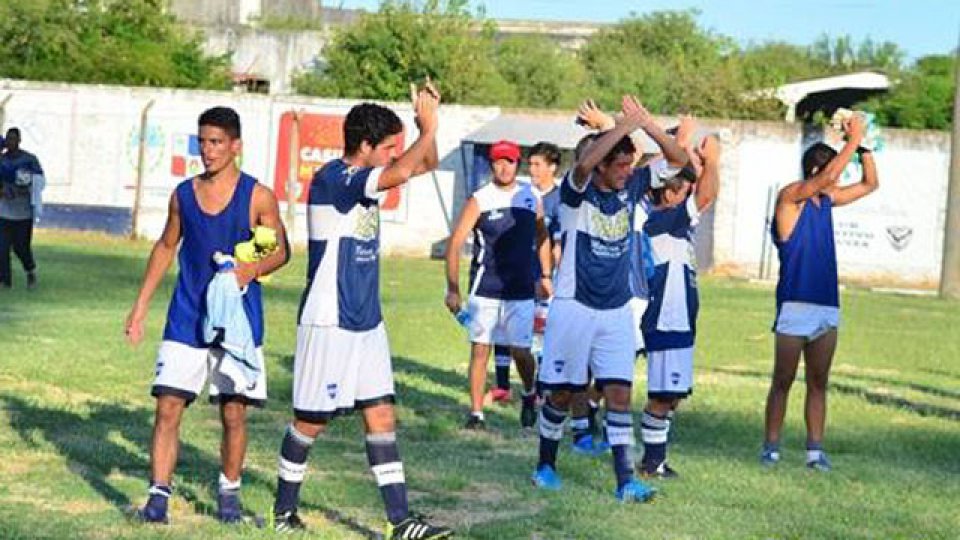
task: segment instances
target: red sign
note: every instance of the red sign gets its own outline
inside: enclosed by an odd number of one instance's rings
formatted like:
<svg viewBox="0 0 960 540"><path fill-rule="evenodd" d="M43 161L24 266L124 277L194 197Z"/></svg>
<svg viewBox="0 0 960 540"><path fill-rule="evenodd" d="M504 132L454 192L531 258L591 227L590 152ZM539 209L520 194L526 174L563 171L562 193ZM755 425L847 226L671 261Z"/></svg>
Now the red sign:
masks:
<svg viewBox="0 0 960 540"><path fill-rule="evenodd" d="M287 179L290 173L291 158L295 159L296 181L295 195L298 202L307 203L310 186L314 173L328 161L341 157L343 153L343 115L300 113L295 123L295 113L291 111L283 114L280 121L274 188L278 200L287 201ZM380 208L389 211L398 209L401 201L401 188L391 188ZM291 140L295 124L298 126L296 141L297 145L295 155L291 157ZM397 148L403 148L402 134Z"/></svg>

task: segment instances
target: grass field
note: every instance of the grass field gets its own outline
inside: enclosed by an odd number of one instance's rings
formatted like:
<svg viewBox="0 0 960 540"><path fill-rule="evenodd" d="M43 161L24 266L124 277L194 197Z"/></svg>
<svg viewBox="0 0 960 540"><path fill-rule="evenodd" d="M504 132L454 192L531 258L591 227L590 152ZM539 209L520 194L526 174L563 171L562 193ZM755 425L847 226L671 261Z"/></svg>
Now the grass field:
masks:
<svg viewBox="0 0 960 540"><path fill-rule="evenodd" d="M960 520L960 303L850 291L843 294L844 322L832 380L827 443L836 470L829 474L811 473L803 468L802 383L795 386L785 432L785 461L775 470L762 470L757 462L771 353L772 289L733 281L704 278L695 394L678 414L671 460L683 478L661 485L663 495L652 505L624 506L613 503L610 460L580 458L562 449L559 465L566 487L558 494L535 492L527 481L536 457L536 440L518 433L515 409L493 409L488 434L465 434L458 429L466 406L466 347L462 331L442 307L442 265L435 261L392 259L384 261L382 291L398 383L401 444L414 507L457 529L461 537L492 539L712 538L957 538ZM259 538L272 532L220 527L213 518L220 431L216 409L198 401L185 415L170 527L151 527L126 522L123 508L144 502L153 401L148 394L173 274L154 298L145 345L133 351L122 340L122 324L141 277L150 245L97 236L41 231L35 241L41 284L38 291L25 292L17 261L14 290L0 292L0 538ZM382 505L366 464L358 416L335 423L312 451L301 511L315 538L364 538L383 528ZM289 416L294 319L305 270L302 251L266 291L270 401L268 409L250 414L250 443L243 489L245 507L260 514L272 504L278 445Z"/></svg>

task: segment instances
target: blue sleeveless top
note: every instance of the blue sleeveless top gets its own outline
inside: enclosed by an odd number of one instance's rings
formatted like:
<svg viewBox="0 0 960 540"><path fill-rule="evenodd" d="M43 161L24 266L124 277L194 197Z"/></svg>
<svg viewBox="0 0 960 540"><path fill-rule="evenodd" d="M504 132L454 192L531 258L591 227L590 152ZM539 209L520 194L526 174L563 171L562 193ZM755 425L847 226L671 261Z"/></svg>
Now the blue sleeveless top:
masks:
<svg viewBox="0 0 960 540"><path fill-rule="evenodd" d="M817 206L811 199L805 203L794 229L786 242L780 241L775 218L770 226L774 244L778 250L780 265L780 273L776 293L776 300L778 312L784 302L801 302L830 307L839 307L838 280L837 262L832 217L832 199L828 196L820 194Z"/></svg>
<svg viewBox="0 0 960 540"><path fill-rule="evenodd" d="M257 183L256 179L242 172L231 200L219 214L213 215L206 214L200 207L193 188L193 178L180 182L175 191L180 212L182 239L178 255L179 271L176 286L169 307L163 339L178 342L192 347L201 348L209 346L203 339L203 320L206 313L206 291L216 272L216 267L212 258L216 250L231 255L237 243L249 240L251 236L250 209L253 191ZM264 331L261 286L254 280L249 286L242 300L251 328L256 346L262 346Z"/></svg>

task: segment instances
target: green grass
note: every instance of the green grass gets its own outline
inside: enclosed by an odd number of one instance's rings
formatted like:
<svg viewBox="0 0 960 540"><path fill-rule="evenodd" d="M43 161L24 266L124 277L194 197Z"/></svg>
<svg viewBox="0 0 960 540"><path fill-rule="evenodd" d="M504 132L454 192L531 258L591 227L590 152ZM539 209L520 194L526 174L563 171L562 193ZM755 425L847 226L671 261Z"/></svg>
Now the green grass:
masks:
<svg viewBox="0 0 960 540"><path fill-rule="evenodd" d="M679 413L670 460L684 476L662 486L662 496L651 506L614 505L609 460L588 460L562 450L559 467L567 485L560 494L534 492L527 479L536 458L536 439L519 436L515 409L493 409L489 434L463 434L458 429L466 404L466 344L461 330L442 307L442 265L431 260L391 259L384 261L382 291L398 382L401 445L414 506L455 527L462 537L496 539L538 538L955 538L960 524L960 304L931 299L845 291L843 327L832 382L827 442L836 470L831 474L814 474L803 469L802 382L794 387L784 439L785 460L775 471L762 470L757 463L763 406L771 362L773 294L771 289L728 280L704 278L695 393ZM41 288L27 293L18 267L14 291L0 291L0 538L260 538L264 531L224 529L213 520L220 429L216 409L199 402L185 414L171 526L161 529L126 522L122 508L144 502L153 401L148 395L156 349L173 280L172 274L153 300L146 344L131 350L122 339L122 324L140 281L150 245L90 235L40 232L35 241ZM317 538L361 538L383 527L381 502L365 460L358 416L338 421L313 449L301 512ZM252 411L244 496L247 508L260 514L270 507L275 482L276 454L290 408L291 357L294 346L295 316L304 274L304 256L302 250L266 291L268 337L266 344L271 402L265 411Z"/></svg>

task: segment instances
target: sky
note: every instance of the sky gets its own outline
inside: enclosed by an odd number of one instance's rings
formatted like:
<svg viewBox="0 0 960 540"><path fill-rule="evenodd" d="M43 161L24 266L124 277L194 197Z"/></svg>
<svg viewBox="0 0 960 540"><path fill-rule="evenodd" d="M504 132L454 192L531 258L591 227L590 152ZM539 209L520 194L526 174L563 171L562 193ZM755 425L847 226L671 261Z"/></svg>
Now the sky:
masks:
<svg viewBox="0 0 960 540"><path fill-rule="evenodd" d="M771 40L780 40L807 46L823 33L835 36L850 34L857 43L868 36L877 42L892 41L905 50L911 59L930 54L944 54L955 50L960 38L960 1L954 0L793 0L579 0L471 0L471 5L485 4L487 16L494 18L614 22L630 15L631 11L641 14L653 11L694 8L700 11L699 21L701 25L715 32L732 37L744 45ZM380 0L324 0L324 6L376 10Z"/></svg>

